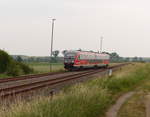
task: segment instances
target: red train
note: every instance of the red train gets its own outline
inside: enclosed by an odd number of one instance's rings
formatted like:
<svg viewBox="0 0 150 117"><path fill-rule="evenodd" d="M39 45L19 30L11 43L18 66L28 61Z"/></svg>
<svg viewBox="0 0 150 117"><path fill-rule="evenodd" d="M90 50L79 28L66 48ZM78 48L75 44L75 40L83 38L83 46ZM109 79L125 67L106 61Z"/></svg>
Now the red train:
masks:
<svg viewBox="0 0 150 117"><path fill-rule="evenodd" d="M110 58L108 54L104 53L100 53L88 51L67 51L66 53L65 51L64 58L64 68L68 70L72 70L84 68L100 67L107 67L109 64L109 60Z"/></svg>

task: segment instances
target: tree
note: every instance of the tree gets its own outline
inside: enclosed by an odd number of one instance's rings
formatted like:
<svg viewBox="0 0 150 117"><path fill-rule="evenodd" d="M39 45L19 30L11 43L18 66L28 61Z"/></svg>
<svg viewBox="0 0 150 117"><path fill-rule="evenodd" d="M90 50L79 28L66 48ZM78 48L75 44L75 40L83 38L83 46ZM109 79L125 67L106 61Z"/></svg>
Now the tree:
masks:
<svg viewBox="0 0 150 117"><path fill-rule="evenodd" d="M65 54L67 51L68 50L63 50L62 53L64 56Z"/></svg>
<svg viewBox="0 0 150 117"><path fill-rule="evenodd" d="M9 75L13 76L17 76L23 74L32 73L33 71L32 69L23 63L19 62L18 62L11 57L8 53L2 50L0 50L0 73L7 73Z"/></svg>
<svg viewBox="0 0 150 117"><path fill-rule="evenodd" d="M28 60L28 62L34 62L34 60L35 62L34 57L29 57Z"/></svg>
<svg viewBox="0 0 150 117"><path fill-rule="evenodd" d="M111 62L119 62L121 59L117 53L115 52L111 53L110 54L110 58Z"/></svg>
<svg viewBox="0 0 150 117"><path fill-rule="evenodd" d="M139 61L138 60L138 57L135 56L132 61L135 62Z"/></svg>
<svg viewBox="0 0 150 117"><path fill-rule="evenodd" d="M130 60L129 56L128 58L127 56L125 59L125 62L129 62Z"/></svg>
<svg viewBox="0 0 150 117"><path fill-rule="evenodd" d="M10 63L11 63L12 59L8 54L8 53L2 50L0 50L0 73L6 72L9 67Z"/></svg>
<svg viewBox="0 0 150 117"><path fill-rule="evenodd" d="M20 57L22 56L17 56L16 61L21 62L24 60Z"/></svg>
<svg viewBox="0 0 150 117"><path fill-rule="evenodd" d="M144 62L143 58L141 56L139 59L139 62Z"/></svg>
<svg viewBox="0 0 150 117"><path fill-rule="evenodd" d="M59 54L59 50L56 50L52 52L52 55L56 58Z"/></svg>
<svg viewBox="0 0 150 117"><path fill-rule="evenodd" d="M59 50L56 50L52 52L52 56L53 56L51 59L52 62L57 62L57 58L59 54Z"/></svg>

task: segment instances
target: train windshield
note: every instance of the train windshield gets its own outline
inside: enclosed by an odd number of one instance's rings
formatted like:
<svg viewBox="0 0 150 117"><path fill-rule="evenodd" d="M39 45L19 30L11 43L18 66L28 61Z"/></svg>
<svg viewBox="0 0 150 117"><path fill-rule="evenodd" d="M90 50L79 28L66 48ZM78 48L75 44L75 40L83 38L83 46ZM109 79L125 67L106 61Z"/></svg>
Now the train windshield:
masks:
<svg viewBox="0 0 150 117"><path fill-rule="evenodd" d="M66 53L65 56L65 58L70 58L74 59L76 55L76 53Z"/></svg>

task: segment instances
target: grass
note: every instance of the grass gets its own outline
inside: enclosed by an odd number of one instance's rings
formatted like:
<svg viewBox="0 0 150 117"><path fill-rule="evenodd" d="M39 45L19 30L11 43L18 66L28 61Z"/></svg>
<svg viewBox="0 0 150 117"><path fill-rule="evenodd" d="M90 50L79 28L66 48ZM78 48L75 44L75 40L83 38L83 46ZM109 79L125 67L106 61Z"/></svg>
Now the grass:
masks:
<svg viewBox="0 0 150 117"><path fill-rule="evenodd" d="M111 78L107 77L103 78L98 78L94 80L88 81L84 83L80 83L65 89L60 93L53 97L53 101L52 99L48 97L44 97L38 98L30 102L17 102L19 103L13 105L8 109L0 109L0 115L2 115L2 117L100 117L104 116L105 111L115 102L116 98L116 97L125 92L131 90L140 83L145 80L149 78L150 64L137 64L133 66L131 65L127 66L120 71L121 72L116 72ZM5 111L3 110L7 110L7 114Z"/></svg>
<svg viewBox="0 0 150 117"><path fill-rule="evenodd" d="M146 117L145 108L144 99L145 101L144 95L143 97L143 92L139 92L137 93L126 102L121 108L118 114L118 117Z"/></svg>
<svg viewBox="0 0 150 117"><path fill-rule="evenodd" d="M11 77L9 75L5 74L0 74L0 78L4 78Z"/></svg>
<svg viewBox="0 0 150 117"><path fill-rule="evenodd" d="M42 73L46 73L50 72L50 64L46 62L30 62L32 63L27 63L25 64L30 65L28 66L32 68L34 72L32 74ZM63 63L52 63L52 72L54 72L65 71ZM13 76L5 74L0 74L0 78L4 78L13 77Z"/></svg>
<svg viewBox="0 0 150 117"><path fill-rule="evenodd" d="M119 117L145 117L146 115L146 110L145 105L146 101L145 103L146 99L145 101L147 95L149 95L150 89L150 76L148 76L148 78L146 80L136 87L135 91L136 91L135 95L134 95L124 104L123 105L119 111L118 116Z"/></svg>
<svg viewBox="0 0 150 117"><path fill-rule="evenodd" d="M28 65L32 68L33 68L36 73L45 73L50 72L50 63L46 62L31 62L33 63L28 63ZM52 72L63 71L64 69L63 63L52 63Z"/></svg>

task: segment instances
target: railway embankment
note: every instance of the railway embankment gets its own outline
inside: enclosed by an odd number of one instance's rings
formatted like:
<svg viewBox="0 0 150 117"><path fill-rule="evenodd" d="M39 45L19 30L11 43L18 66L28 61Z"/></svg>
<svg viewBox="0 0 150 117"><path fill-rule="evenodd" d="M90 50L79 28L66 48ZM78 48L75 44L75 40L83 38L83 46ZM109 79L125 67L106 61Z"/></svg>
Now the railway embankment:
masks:
<svg viewBox="0 0 150 117"><path fill-rule="evenodd" d="M48 97L39 97L29 102L18 101L16 104L12 104L9 108L5 106L4 105L0 107L0 115L3 117L56 117L104 117L105 113L108 109L109 107L115 103L118 98L118 97L127 92L134 89L139 85L140 85L147 80L148 80L150 68L150 64L137 64L133 65L129 65L124 67L119 71L116 72L110 77L97 78L83 83L79 83L73 86L70 86L64 89L59 93L52 97L54 98Z"/></svg>

